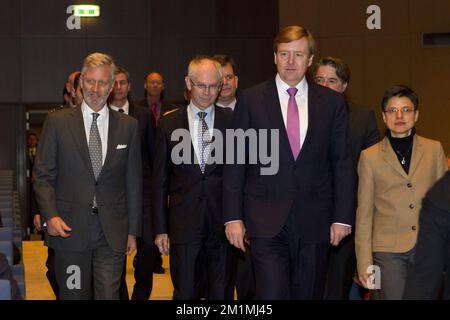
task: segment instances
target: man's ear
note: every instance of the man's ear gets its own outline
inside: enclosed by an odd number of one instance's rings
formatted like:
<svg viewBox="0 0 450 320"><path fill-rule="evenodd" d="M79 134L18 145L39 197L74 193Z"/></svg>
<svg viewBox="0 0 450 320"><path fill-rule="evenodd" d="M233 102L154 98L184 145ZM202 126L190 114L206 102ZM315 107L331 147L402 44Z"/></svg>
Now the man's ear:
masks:
<svg viewBox="0 0 450 320"><path fill-rule="evenodd" d="M191 90L191 86L190 79L187 75L185 78L185 82L186 86L187 87L190 92Z"/></svg>

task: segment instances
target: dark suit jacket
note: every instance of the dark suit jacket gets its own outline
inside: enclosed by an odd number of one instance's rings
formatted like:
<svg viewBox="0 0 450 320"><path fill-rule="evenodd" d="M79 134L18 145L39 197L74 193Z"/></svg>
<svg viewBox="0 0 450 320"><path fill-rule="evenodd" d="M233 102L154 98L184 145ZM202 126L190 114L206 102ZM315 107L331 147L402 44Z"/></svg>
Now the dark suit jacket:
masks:
<svg viewBox="0 0 450 320"><path fill-rule="evenodd" d="M65 109L49 114L43 128L33 173L33 185L42 217L46 221L58 215L72 228L71 236L65 239L61 237L46 237L48 246L57 249L81 251L89 244L89 221L92 211L91 206L95 192L98 207L100 223L106 239L111 248L118 252L125 252L128 234L140 236L142 208L142 172L139 131L136 119L110 110L109 115L108 144L106 159L96 182L92 168L81 108ZM118 145L127 146L117 150Z"/></svg>
<svg viewBox="0 0 450 320"><path fill-rule="evenodd" d="M375 114L373 110L368 108L356 105L350 102L348 105L348 115L351 141L354 159L355 171L362 150L366 149L371 146L380 141L380 137L377 125Z"/></svg>
<svg viewBox="0 0 450 320"><path fill-rule="evenodd" d="M153 237L150 207L150 199L151 195L150 191L151 187L151 174L154 152L155 124L153 120L153 116L150 110L131 103L129 105L129 115L136 119L138 122L141 141L142 165L143 179L143 205L142 228L142 237L145 242L149 243L153 243Z"/></svg>
<svg viewBox="0 0 450 320"><path fill-rule="evenodd" d="M217 164L207 165L203 175L198 164L194 164L195 153L191 142L191 164L174 164L171 159L171 152L179 141L171 141L172 132L177 129L182 128L189 132L187 108L182 108L162 118L157 128L156 151L154 162L152 192L155 234L168 233L172 243L186 243L192 241L203 229L206 219L211 219L212 225L223 229L222 216L222 182L223 164ZM214 128L224 133L226 128L230 126L232 111L227 109L215 106ZM206 201L211 212L201 210L201 202Z"/></svg>
<svg viewBox="0 0 450 320"><path fill-rule="evenodd" d="M261 162L255 165L226 165L224 173L224 222L242 219L246 226L249 237L271 238L277 235L285 224L291 211L291 230L299 234L305 242L314 243L330 242L330 224L337 222L354 225L355 173L350 144L345 102L343 96L327 88L308 82L308 128L305 140L297 160L293 158L282 116L275 79L241 92L233 116L233 127L245 129L279 129L279 171L274 175L260 175Z"/></svg>
<svg viewBox="0 0 450 320"><path fill-rule="evenodd" d="M159 121L166 113L171 112L184 107L185 106L179 107L181 106L175 106L168 104L163 101L161 103L161 109L159 117ZM147 100L145 98L138 103L138 105L146 109L150 110L151 116L153 120L153 123L155 123L153 114Z"/></svg>

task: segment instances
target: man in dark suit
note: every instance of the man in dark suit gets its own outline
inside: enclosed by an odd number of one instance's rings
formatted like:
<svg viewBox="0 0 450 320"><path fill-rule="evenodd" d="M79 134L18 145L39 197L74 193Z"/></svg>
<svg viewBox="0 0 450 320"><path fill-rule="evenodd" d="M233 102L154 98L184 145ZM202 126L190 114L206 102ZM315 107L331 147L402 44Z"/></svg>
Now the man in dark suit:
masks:
<svg viewBox="0 0 450 320"><path fill-rule="evenodd" d="M138 121L139 129L141 140L143 183L143 206L142 237L137 237L137 252L134 263L134 271L135 283L132 295L132 299L137 300L148 300L152 291L153 275L152 269L154 264L154 249L152 229L150 214L150 189L151 169L153 157L153 150L155 125L149 110L140 106L130 103L128 97L131 87L129 72L121 67L117 67L115 75L115 84L110 96L109 103L111 109L128 115L134 118ZM126 262L122 276L120 290L121 300L128 300L128 292L126 284Z"/></svg>
<svg viewBox="0 0 450 320"><path fill-rule="evenodd" d="M327 279L325 289L324 298L330 300L348 300L356 269L356 259L354 237L353 233L341 241L340 245L331 248L330 252ZM354 168L355 172L361 151L369 147L378 142L380 138L374 111L371 109L355 105L346 98L349 117L349 127L355 167ZM329 88L345 95L350 79L350 70L347 64L341 59L332 57L327 57L322 59L316 64L314 74L315 80L318 84Z"/></svg>
<svg viewBox="0 0 450 320"><path fill-rule="evenodd" d="M415 253L414 262L408 269L408 273L403 298L409 300L435 300L441 297L442 299L450 300L450 279L449 275L450 255L450 171L447 171L445 175L439 180L434 185L428 192L422 202L422 208L420 214L418 238Z"/></svg>
<svg viewBox="0 0 450 320"><path fill-rule="evenodd" d="M225 237L222 219L222 182L223 164L211 160L223 152L220 147L216 150L211 143L220 138L216 135L224 136L231 120L231 110L215 106L215 102L222 82L222 76L220 64L208 58L195 58L189 63L188 75L185 79L187 87L191 90L192 98L187 108L182 108L162 118L157 128L156 149L153 171L152 195L154 211L155 242L162 254L168 255L168 242L170 238L170 268L174 289L174 299L201 299L202 271L207 273L208 299L230 299L229 293L230 273L229 269L232 255L231 248ZM182 142L173 140L178 134L182 134ZM179 153L180 144L185 147ZM178 156L182 158L180 163Z"/></svg>
<svg viewBox="0 0 450 320"><path fill-rule="evenodd" d="M46 224L48 236L46 240L47 245L55 250L55 269L61 299L118 299L120 279L123 267L124 253L131 254L136 247L136 236L140 236L142 208L142 172L139 130L136 119L109 110L106 103L113 86L115 65L111 57L101 53L94 53L85 58L81 78L84 100L80 107L65 109L49 114L43 128L33 173L34 188L42 219Z"/></svg>
<svg viewBox="0 0 450 320"><path fill-rule="evenodd" d="M299 26L290 26L280 31L274 41L274 58L278 73L275 78L240 93L233 117L234 129L256 130L259 145L266 142L268 151L274 150L272 157L278 157L279 169L268 174L263 170L265 161L258 156L257 164L227 164L224 171L224 217L227 239L236 247L245 250L244 237L246 232L250 243L256 282L256 299L322 299L329 244L336 245L351 232L351 227L354 223L355 175L348 130L346 106L342 95L307 81L304 75L312 62L314 51L314 40L310 32ZM267 140L279 133L279 144L270 144ZM269 138L261 133L263 128L269 131ZM246 146L246 160L250 155Z"/></svg>

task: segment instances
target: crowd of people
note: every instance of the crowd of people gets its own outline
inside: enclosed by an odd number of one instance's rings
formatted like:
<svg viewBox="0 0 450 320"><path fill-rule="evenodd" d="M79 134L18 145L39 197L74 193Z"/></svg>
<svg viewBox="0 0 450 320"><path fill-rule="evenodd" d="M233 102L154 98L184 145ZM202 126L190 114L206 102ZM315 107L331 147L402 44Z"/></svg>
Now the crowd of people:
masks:
<svg viewBox="0 0 450 320"><path fill-rule="evenodd" d="M317 45L312 34L302 26L290 26L281 30L274 39L273 51L277 74L268 81L238 92L237 66L232 57L222 54L194 57L187 67L185 105L170 106L163 101L164 76L152 71L144 79L145 99L138 103L130 101L130 73L105 53L92 53L86 57L81 70L71 73L64 88L65 104L47 116L37 148L34 142L29 154L33 169L34 227L45 234L45 243L48 247L47 276L58 299L129 299L125 280L126 256L137 250L133 265L136 282L130 299L147 300L151 296L153 272L162 272L161 255L169 255L174 299L189 300L205 299L220 300L240 300L267 299L348 299L354 282L365 289L370 299L434 299L445 296L444 274L447 266L447 240L450 206L448 163L441 144L418 134L415 127L419 117L419 99L417 93L406 85L389 86L381 98L381 115L386 128L385 138L381 138L373 109L356 105L349 100L350 69L342 59L326 56L313 65ZM216 144L229 132L255 132L259 149L264 143L270 152L277 152L278 170L272 174L262 174L267 163L248 138L244 140L242 157L228 148L217 150ZM179 132L187 132L188 148L180 148ZM78 281L73 282L73 266L79 266ZM278 133L275 145L265 131ZM219 151L227 162L213 161Z"/></svg>

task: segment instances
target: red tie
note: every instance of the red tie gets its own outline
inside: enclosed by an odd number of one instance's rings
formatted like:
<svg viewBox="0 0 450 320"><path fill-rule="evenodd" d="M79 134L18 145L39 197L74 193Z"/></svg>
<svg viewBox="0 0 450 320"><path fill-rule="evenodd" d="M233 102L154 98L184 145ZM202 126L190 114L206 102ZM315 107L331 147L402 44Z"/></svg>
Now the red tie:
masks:
<svg viewBox="0 0 450 320"><path fill-rule="evenodd" d="M159 118L158 109L158 105L156 103L152 103L151 105L151 109L154 117L155 122L155 126L157 126Z"/></svg>

